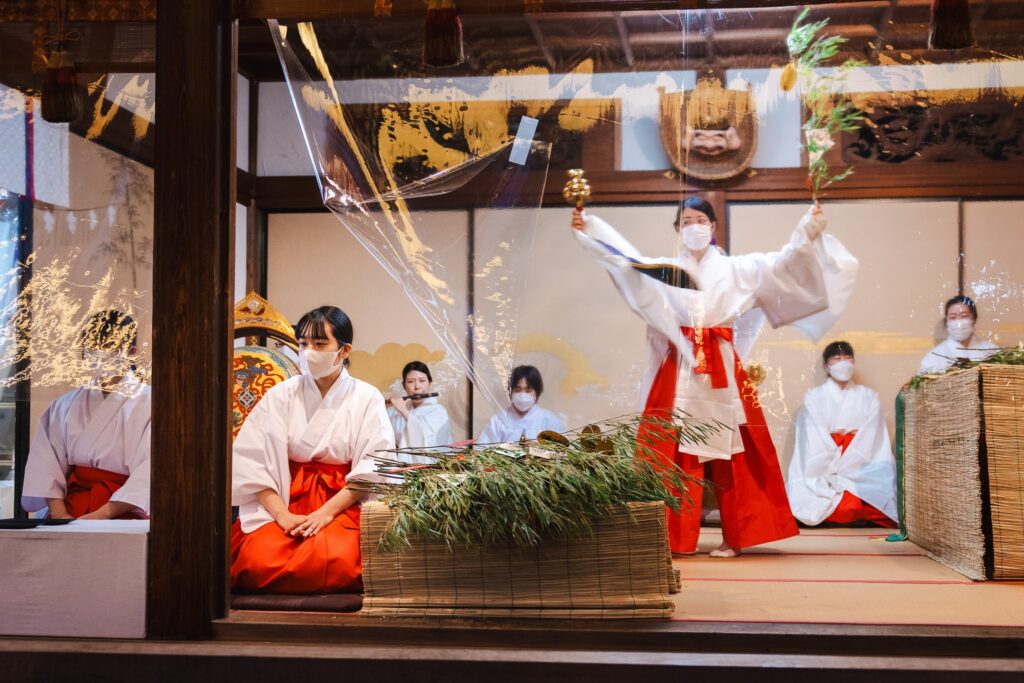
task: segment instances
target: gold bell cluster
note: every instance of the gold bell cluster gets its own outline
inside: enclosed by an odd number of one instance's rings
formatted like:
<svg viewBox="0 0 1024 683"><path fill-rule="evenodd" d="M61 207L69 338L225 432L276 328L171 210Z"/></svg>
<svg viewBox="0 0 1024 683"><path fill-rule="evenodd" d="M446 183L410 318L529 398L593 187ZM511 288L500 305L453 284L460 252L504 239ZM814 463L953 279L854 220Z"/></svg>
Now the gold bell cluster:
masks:
<svg viewBox="0 0 1024 683"><path fill-rule="evenodd" d="M577 208L581 208L591 198L591 188L584 176L584 169L572 169L568 171L569 179L563 189L563 196L568 203L575 204Z"/></svg>

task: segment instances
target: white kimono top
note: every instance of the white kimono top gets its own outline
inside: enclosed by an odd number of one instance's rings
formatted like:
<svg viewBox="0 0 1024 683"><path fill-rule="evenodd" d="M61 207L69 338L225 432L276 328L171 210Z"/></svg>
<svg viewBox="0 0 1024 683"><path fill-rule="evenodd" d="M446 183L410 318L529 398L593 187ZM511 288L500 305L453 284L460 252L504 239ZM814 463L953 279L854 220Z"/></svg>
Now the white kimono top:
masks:
<svg viewBox="0 0 1024 683"><path fill-rule="evenodd" d="M525 439L535 439L540 432L547 430L562 432L565 428L564 422L561 417L554 413L538 406L534 405L525 415L521 415L511 406L495 414L477 440L477 444L510 443L518 442L525 434Z"/></svg>
<svg viewBox="0 0 1024 683"><path fill-rule="evenodd" d="M374 452L394 447L394 435L386 413L383 395L370 384L353 378L344 370L323 398L314 379L305 374L290 378L269 389L247 418L236 438L233 447L232 504L239 506L242 531L248 533L273 520L272 515L259 503L257 494L266 489L275 491L287 505L290 501L291 474L288 461L351 465L346 481L383 482L384 478L376 472Z"/></svg>
<svg viewBox="0 0 1024 683"><path fill-rule="evenodd" d="M400 448L426 448L446 446L452 442L449 418L446 410L435 397L425 399L418 407L410 407L408 420L390 405L387 410L394 433L394 443ZM417 463L429 463L434 461L425 457L400 454L399 459Z"/></svg>
<svg viewBox="0 0 1024 683"><path fill-rule="evenodd" d="M680 372L677 384L675 408L699 420L717 420L730 429L719 430L703 444L686 444L686 451L703 459L727 459L744 449L737 426L747 422L733 372L735 358L732 348L724 339L719 342L728 380L727 388L712 388L710 375L691 373L694 362L693 344L679 331L682 326L694 328L733 327L735 348L742 358L749 350L766 316L773 327L792 324L817 341L834 323L844 309L854 286L858 262L834 236L826 234L811 242L805 233L809 222L823 219L808 212L795 229L789 243L778 252L729 256L712 245L699 262L686 250L677 258L646 259L614 229L596 216L585 216L586 231L574 231L581 244L607 270L628 306L647 323L648 354L647 371L641 395L644 401L671 342L677 348ZM673 287L637 271L634 264L667 265L683 268L697 289Z"/></svg>
<svg viewBox="0 0 1024 683"><path fill-rule="evenodd" d="M951 367L957 358L966 358L973 361L983 361L998 351L999 347L990 341L978 339L976 336L972 336L969 346L963 347L962 342L958 342L949 337L926 354L921 363L918 374L931 374L942 373Z"/></svg>
<svg viewBox="0 0 1024 683"><path fill-rule="evenodd" d="M131 372L106 396L98 387L79 387L56 399L43 414L31 443L25 474L21 505L27 512L37 512L46 508L46 498L66 498L68 473L71 466L82 466L100 469L129 476L127 481L111 496L111 500L130 504L148 516L150 496L150 469L151 387L140 382Z"/></svg>
<svg viewBox="0 0 1024 683"><path fill-rule="evenodd" d="M833 513L841 501L844 491L848 491L896 521L897 516L895 463L888 431L880 409L878 394L874 390L851 382L843 390L830 378L823 384L808 391L796 422L795 446L787 480L787 492L794 517L807 525L817 525ZM831 434L856 432L845 453L835 443Z"/></svg>

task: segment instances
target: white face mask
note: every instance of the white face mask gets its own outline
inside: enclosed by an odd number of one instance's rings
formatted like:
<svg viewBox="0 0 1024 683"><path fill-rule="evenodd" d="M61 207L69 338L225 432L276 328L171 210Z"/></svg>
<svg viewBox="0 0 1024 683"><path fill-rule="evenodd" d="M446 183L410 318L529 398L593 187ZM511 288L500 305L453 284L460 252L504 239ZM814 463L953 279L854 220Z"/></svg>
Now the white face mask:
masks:
<svg viewBox="0 0 1024 683"><path fill-rule="evenodd" d="M323 351L318 351L311 349L303 349L299 355L299 364L302 372L309 375L315 379L320 379L328 376L337 370L338 366L335 362L338 357L339 352Z"/></svg>
<svg viewBox="0 0 1024 683"><path fill-rule="evenodd" d="M700 251L706 248L710 244L711 236L711 226L703 224L697 223L685 226L681 230L681 236L683 245L691 251Z"/></svg>
<svg viewBox="0 0 1024 683"><path fill-rule="evenodd" d="M512 404L517 410L524 413L530 410L536 402L536 395L532 392L516 392L512 394Z"/></svg>
<svg viewBox="0 0 1024 683"><path fill-rule="evenodd" d="M973 332L973 321L969 319L955 319L946 322L946 328L949 335L955 341L961 342L969 338Z"/></svg>
<svg viewBox="0 0 1024 683"><path fill-rule="evenodd" d="M854 362L850 360L840 360L828 366L828 372L832 378L839 382L848 382L852 377L854 373Z"/></svg>

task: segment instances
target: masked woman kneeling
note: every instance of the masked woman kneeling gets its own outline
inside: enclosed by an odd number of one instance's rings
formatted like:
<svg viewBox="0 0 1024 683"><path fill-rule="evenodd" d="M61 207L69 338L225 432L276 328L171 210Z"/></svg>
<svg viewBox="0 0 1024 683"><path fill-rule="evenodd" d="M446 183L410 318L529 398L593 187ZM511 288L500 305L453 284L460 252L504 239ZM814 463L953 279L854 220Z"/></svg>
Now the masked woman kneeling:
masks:
<svg viewBox="0 0 1024 683"><path fill-rule="evenodd" d="M373 456L376 451L393 447L393 434L381 393L371 385L350 376L347 367L354 329L347 315L339 308L325 305L304 315L294 329L299 342L301 374L271 388L248 416L233 445L233 504L240 506L240 517L231 530L231 576L233 589L244 592L289 593L323 593L361 590L361 566L359 544L359 505L366 493L357 489L359 482L380 481Z"/></svg>

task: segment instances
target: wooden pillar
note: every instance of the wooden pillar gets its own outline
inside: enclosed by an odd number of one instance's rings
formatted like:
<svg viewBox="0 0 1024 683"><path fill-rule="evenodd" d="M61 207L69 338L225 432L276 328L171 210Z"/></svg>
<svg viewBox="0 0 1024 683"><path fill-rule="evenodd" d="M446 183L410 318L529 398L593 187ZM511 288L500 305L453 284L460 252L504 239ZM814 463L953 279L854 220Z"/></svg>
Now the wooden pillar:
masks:
<svg viewBox="0 0 1024 683"><path fill-rule="evenodd" d="M158 0L157 23L153 334L152 517L148 556L147 633L151 639L202 639L211 635L211 620L227 614L227 533L229 514L229 402L236 166L235 145L236 30L229 0Z"/></svg>
<svg viewBox="0 0 1024 683"><path fill-rule="evenodd" d="M259 208L254 198L250 198L247 208L246 279L246 293L254 290L266 298L266 245L267 221L266 212ZM249 138L247 142L249 151L249 172L254 181L253 185L255 193L255 180L258 175L258 163L259 102L260 82L256 80L249 80Z"/></svg>

